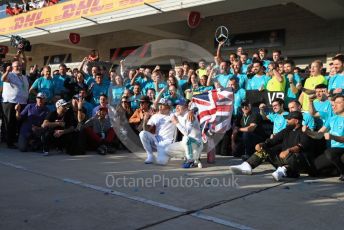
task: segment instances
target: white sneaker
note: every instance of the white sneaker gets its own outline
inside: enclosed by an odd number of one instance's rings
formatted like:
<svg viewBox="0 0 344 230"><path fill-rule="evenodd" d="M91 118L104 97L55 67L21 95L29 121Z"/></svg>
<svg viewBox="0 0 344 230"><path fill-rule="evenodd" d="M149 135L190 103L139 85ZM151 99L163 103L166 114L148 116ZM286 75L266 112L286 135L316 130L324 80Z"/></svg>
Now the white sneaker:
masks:
<svg viewBox="0 0 344 230"><path fill-rule="evenodd" d="M154 163L155 159L154 160L154 155L148 155L146 160L143 162L146 164L150 164Z"/></svg>
<svg viewBox="0 0 344 230"><path fill-rule="evenodd" d="M277 180L277 182L281 180L282 178L287 176L287 171L286 167L282 166L283 167L278 167L276 171L272 173L272 177L273 177L276 182Z"/></svg>
<svg viewBox="0 0 344 230"><path fill-rule="evenodd" d="M241 164L236 166L230 166L229 168L234 174L238 174L251 175L252 173L252 168L246 161Z"/></svg>

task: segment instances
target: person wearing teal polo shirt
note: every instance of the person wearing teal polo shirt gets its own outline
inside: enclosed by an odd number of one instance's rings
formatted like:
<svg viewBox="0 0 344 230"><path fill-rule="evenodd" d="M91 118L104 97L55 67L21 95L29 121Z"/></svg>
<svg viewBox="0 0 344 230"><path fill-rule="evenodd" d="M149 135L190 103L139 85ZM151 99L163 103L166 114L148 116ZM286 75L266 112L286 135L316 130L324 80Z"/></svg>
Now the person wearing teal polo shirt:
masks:
<svg viewBox="0 0 344 230"><path fill-rule="evenodd" d="M288 102L288 106L289 112L291 112L298 111L302 113L303 117L302 125L304 129L309 129L313 131L315 130L315 122L313 117L310 113L301 111L302 109L302 107L299 101L296 100Z"/></svg>
<svg viewBox="0 0 344 230"><path fill-rule="evenodd" d="M51 102L55 94L55 85L53 79L51 75L51 68L48 66L44 66L43 69L43 76L35 80L29 91L29 93L34 93L32 94L36 95L41 92L45 94L47 98L47 102Z"/></svg>
<svg viewBox="0 0 344 230"><path fill-rule="evenodd" d="M95 82L91 83L90 87L89 88L89 93L92 94L91 102L94 106L99 105L99 101L100 95L107 95L108 91L108 87L107 86L103 84L102 80L102 76L103 77L101 73L97 73L96 75Z"/></svg>
<svg viewBox="0 0 344 230"><path fill-rule="evenodd" d="M279 98L276 98L271 102L273 113L268 113L270 114L266 115L264 110L266 106L265 104L260 104L259 109L260 109L260 113L263 119L266 120L270 120L272 123L273 121L273 135L277 134L278 133L282 130L286 128L287 123L287 119L286 121L285 116L289 114L289 112L284 111L283 107L284 105L284 100Z"/></svg>
<svg viewBox="0 0 344 230"><path fill-rule="evenodd" d="M140 84L138 83L134 83L133 89L132 93L133 91L133 96L130 97L131 105L131 107L133 110L134 111L139 108L140 105L139 104L140 99L142 95L141 92Z"/></svg>
<svg viewBox="0 0 344 230"><path fill-rule="evenodd" d="M317 129L320 129L334 114L330 100L328 100L328 93L327 86L324 84L320 84L315 87L315 95L311 95L309 98L309 113L317 119L315 119L316 123Z"/></svg>
<svg viewBox="0 0 344 230"><path fill-rule="evenodd" d="M149 88L153 88L156 92L157 93L161 91L161 89L165 88L167 87L167 83L163 80L162 73L158 70L156 71L154 71L151 76L153 81L146 84L145 86L145 90L146 92Z"/></svg>
<svg viewBox="0 0 344 230"><path fill-rule="evenodd" d="M330 161L331 163L337 170L340 174L339 180L344 181L344 95L337 94L333 99L333 109L336 114L327 121L327 122L317 133L306 130L306 133L310 136L316 139L320 139L324 137L326 141L327 140L331 142L331 147L326 149L324 153L325 158L320 158L323 156L319 156L315 161L315 165L318 170L317 165L319 159L322 159L322 165L324 165L326 159Z"/></svg>
<svg viewBox="0 0 344 230"><path fill-rule="evenodd" d="M111 75L111 83L110 83L108 95L109 95L109 104L115 107L116 106L120 104L121 98L125 88L123 84L123 80L121 76L120 75L112 74Z"/></svg>
<svg viewBox="0 0 344 230"><path fill-rule="evenodd" d="M225 88L228 81L230 77L229 76L227 72L227 67L228 69L227 63L226 61L222 61L219 66L219 73L212 79L214 80L218 82L219 82L220 85L224 88Z"/></svg>
<svg viewBox="0 0 344 230"><path fill-rule="evenodd" d="M296 73L294 73L295 64L293 60L289 59L284 61L284 65L283 65L286 82L285 93L285 98L284 98L286 103L290 103L289 102L297 99L301 88L302 88L301 79L301 77Z"/></svg>
<svg viewBox="0 0 344 230"><path fill-rule="evenodd" d="M58 74L53 76L53 79L55 87L55 94L66 95L66 93L68 97L68 89L64 87L66 79L69 83L69 78L70 78L67 74L67 68L65 64L60 64L59 68L59 72ZM69 97L68 99L70 99Z"/></svg>
<svg viewBox="0 0 344 230"><path fill-rule="evenodd" d="M226 88L228 86L229 80L233 78L236 78L238 82L238 87L241 89L245 89L248 81L247 75L246 74L242 74L241 71L242 63L239 61L235 61L231 64L232 68L231 68L233 73L230 75L230 79L229 78L226 84Z"/></svg>
<svg viewBox="0 0 344 230"><path fill-rule="evenodd" d="M246 91L238 86L239 85L238 82L237 78L231 78L228 84L228 87L231 87L234 93L234 97L233 112L233 116L238 117L241 112L241 105L244 100L245 102L246 96Z"/></svg>
<svg viewBox="0 0 344 230"><path fill-rule="evenodd" d="M245 89L250 90L257 90L261 91L264 90L270 78L264 74L264 71L262 62L258 60L253 61L253 65L252 70L255 75L250 79L248 81L247 88Z"/></svg>
<svg viewBox="0 0 344 230"><path fill-rule="evenodd" d="M338 55L333 58L332 59L333 63L333 67L336 73L336 75L330 78L328 86L328 90L331 92L335 93L339 93L343 94L344 84L344 55Z"/></svg>

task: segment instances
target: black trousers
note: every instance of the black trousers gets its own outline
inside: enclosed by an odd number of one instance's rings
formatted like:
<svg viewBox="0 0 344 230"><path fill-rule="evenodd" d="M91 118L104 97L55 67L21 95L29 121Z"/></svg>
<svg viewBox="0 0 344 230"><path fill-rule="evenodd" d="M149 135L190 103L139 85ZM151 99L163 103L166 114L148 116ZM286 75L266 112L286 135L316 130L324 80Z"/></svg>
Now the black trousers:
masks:
<svg viewBox="0 0 344 230"><path fill-rule="evenodd" d="M54 131L52 130L46 130L42 136L43 151L45 152L49 152L49 151L52 147L56 147L60 148L65 149L67 154L72 155L77 155L84 154L85 152L85 143L81 144L81 140L85 139L85 137L80 133L82 132L73 132L66 134L63 135L59 137L58 138L54 136Z"/></svg>
<svg viewBox="0 0 344 230"><path fill-rule="evenodd" d="M281 145L277 145L270 148L264 149L264 153L262 152L256 152L246 161L252 166L250 167L255 168L265 161L269 162L276 168L284 165L287 169L287 176L289 177L296 178L300 176L300 171L306 171L311 173L311 167L308 163L307 156L308 154L304 152L298 153L289 153L287 157L283 159L278 156L282 150Z"/></svg>
<svg viewBox="0 0 344 230"><path fill-rule="evenodd" d="M341 175L344 175L344 148L328 148L330 149L326 149L324 153L326 156L337 169Z"/></svg>
<svg viewBox="0 0 344 230"><path fill-rule="evenodd" d="M239 132L233 131L231 143L232 151L233 156L237 156L246 155L251 156L255 151L255 145L264 141L264 137L259 136L252 132Z"/></svg>
<svg viewBox="0 0 344 230"><path fill-rule="evenodd" d="M16 136L18 128L18 123L16 118L15 103L2 102L3 115L3 119L5 135L6 142L8 146L9 146L13 145L16 141Z"/></svg>

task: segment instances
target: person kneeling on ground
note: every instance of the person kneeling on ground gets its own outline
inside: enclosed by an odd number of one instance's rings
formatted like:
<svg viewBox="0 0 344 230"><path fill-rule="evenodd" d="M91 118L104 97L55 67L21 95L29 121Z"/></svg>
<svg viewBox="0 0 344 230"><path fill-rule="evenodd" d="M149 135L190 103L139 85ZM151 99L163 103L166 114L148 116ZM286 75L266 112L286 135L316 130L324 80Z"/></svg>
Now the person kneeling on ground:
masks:
<svg viewBox="0 0 344 230"><path fill-rule="evenodd" d="M29 150L37 150L41 147L41 135L44 129L41 126L45 117L49 114L49 110L45 104L46 97L44 93L38 93L36 97L36 103L32 103L27 105L21 113L20 111L21 107L20 103L15 106L16 114L16 118L22 121L22 123L19 134L18 143L18 147L20 151L25 152Z"/></svg>
<svg viewBox="0 0 344 230"><path fill-rule="evenodd" d="M111 124L109 117L107 115L109 110L105 107L99 107L98 111L95 116L88 120L83 127L83 129L88 139L88 143L92 149L96 149L98 154L103 155L110 153L114 153L114 148L112 148L112 145L116 136Z"/></svg>
<svg viewBox="0 0 344 230"><path fill-rule="evenodd" d="M75 143L78 138L75 130L77 126L77 121L74 115L73 110L68 108L68 103L63 99L61 99L56 102L56 111L50 112L47 116L43 122L42 126L45 130L42 136L43 148L43 155L48 157L49 153L50 147L55 146L61 149L65 148L67 153L71 155L84 154L79 151L78 144L78 140L76 145Z"/></svg>
<svg viewBox="0 0 344 230"><path fill-rule="evenodd" d="M159 102L159 113L152 115L146 112L144 116L143 127L143 131L140 132L139 136L142 144L147 154L147 158L144 163L149 164L153 163L155 160L153 153L154 150L157 150L159 156L165 155L165 150L166 146L172 144L176 136L176 126L171 122L171 118L170 114L172 103L168 100L162 97ZM156 132L153 134L154 127Z"/></svg>
<svg viewBox="0 0 344 230"><path fill-rule="evenodd" d="M200 124L195 116L193 111L188 111L187 106L188 103L184 100L180 100L176 106L176 113L172 116L171 120L176 126L183 136L182 141L173 143L167 146L165 151L166 155L164 156L159 156L158 154L158 159L161 164L166 164L170 157L185 157L186 159L183 165L183 168L190 168L195 166L202 167L201 161L199 161L202 149L203 149L203 144L201 135Z"/></svg>
<svg viewBox="0 0 344 230"><path fill-rule="evenodd" d="M271 139L267 139L264 143L257 144L255 148L256 151L248 160L237 166L229 166L233 173L238 174L252 174L252 169L257 167L266 160L270 162L277 170L271 174L276 181L280 181L284 177L291 177L296 178L300 176L300 169L310 170L310 166L308 162L307 157L311 151L311 140L302 130L302 122L303 118L302 113L298 111L293 111L287 117L287 127L280 132L274 135Z"/></svg>

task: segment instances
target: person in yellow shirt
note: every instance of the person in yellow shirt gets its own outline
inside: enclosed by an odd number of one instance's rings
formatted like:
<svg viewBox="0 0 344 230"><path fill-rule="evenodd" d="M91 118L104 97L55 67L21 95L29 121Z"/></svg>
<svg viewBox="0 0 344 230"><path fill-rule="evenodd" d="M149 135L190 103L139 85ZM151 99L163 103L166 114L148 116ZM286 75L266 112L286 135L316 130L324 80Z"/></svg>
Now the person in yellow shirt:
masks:
<svg viewBox="0 0 344 230"><path fill-rule="evenodd" d="M269 71L267 72L267 76L270 76L271 78L268 82L266 88L268 91L273 92L283 92L285 91L286 81L284 77L284 76L281 75L278 68L277 63L273 62L272 62L268 64Z"/></svg>
<svg viewBox="0 0 344 230"><path fill-rule="evenodd" d="M299 98L299 101L302 105L303 111L309 111L309 95L313 93L307 93L307 90L311 90L311 91L315 90L315 87L320 84L324 84L327 85L327 81L325 77L321 74L321 70L323 66L323 63L319 60L318 60L311 62L310 75L306 80L304 85L304 89L306 89L301 94Z"/></svg>

